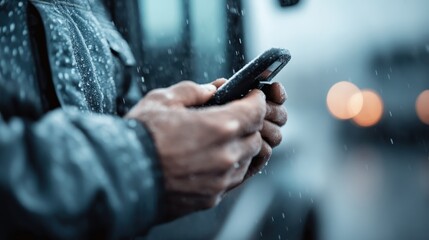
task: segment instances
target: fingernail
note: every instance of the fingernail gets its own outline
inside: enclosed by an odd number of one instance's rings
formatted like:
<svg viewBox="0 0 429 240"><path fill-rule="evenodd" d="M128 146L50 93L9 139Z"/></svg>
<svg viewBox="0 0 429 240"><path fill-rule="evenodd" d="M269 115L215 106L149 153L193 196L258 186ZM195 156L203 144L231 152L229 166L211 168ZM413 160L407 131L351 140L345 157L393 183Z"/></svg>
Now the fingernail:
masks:
<svg viewBox="0 0 429 240"><path fill-rule="evenodd" d="M202 86L202 87L211 92L215 91L217 90L216 86L215 86L212 84L204 84L200 86Z"/></svg>

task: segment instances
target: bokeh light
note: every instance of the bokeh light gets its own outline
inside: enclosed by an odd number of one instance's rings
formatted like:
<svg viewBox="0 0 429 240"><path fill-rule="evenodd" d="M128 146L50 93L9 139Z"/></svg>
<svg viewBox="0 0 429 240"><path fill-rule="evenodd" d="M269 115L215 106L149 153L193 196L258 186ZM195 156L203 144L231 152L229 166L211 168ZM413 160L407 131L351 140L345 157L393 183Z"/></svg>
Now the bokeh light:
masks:
<svg viewBox="0 0 429 240"><path fill-rule="evenodd" d="M419 95L416 101L416 111L419 118L422 122L429 125L429 90L425 90Z"/></svg>
<svg viewBox="0 0 429 240"><path fill-rule="evenodd" d="M381 98L377 93L371 90L363 90L361 93L363 97L363 104L361 110L357 115L353 117L353 121L358 125L362 127L368 127L373 126L378 123L381 119L383 114L383 108L384 108L382 99Z"/></svg>
<svg viewBox="0 0 429 240"><path fill-rule="evenodd" d="M352 83L346 81L342 81L337 83L331 87L328 93L327 98L327 105L330 112L333 116L339 119L350 119L357 115L361 110L363 103L363 97L359 88Z"/></svg>

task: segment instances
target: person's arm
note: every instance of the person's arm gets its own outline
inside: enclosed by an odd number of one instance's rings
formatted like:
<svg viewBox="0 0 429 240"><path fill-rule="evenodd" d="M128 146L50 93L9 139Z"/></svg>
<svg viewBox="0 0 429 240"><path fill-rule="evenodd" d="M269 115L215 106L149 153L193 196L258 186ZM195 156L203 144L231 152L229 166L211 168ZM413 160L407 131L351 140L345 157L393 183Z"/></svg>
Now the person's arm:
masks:
<svg viewBox="0 0 429 240"><path fill-rule="evenodd" d="M260 151L263 140L259 131L263 126L266 110L265 95L259 90L252 91L244 98L225 105L201 109L191 108L207 102L217 88L213 86L204 87L190 82L183 82L168 88L152 91L136 105L126 116L129 120L74 111L54 111L37 122L27 123L22 119L14 119L0 124L1 184L1 207L6 210L0 217L2 232L13 234L25 231L29 234L44 237L74 239L101 237L115 238L129 236L150 226L153 221L161 222L171 220L186 214L215 206L230 188L242 182L253 157ZM157 181L155 155L159 156L159 162L162 181ZM155 147L151 147L151 140L143 125L150 131ZM162 211L157 213L157 204L161 205ZM161 200L157 191L163 191Z"/></svg>
<svg viewBox="0 0 429 240"><path fill-rule="evenodd" d="M159 201L159 173L156 167L156 153L146 129L139 123L110 116L83 113L73 110L55 110L36 122L31 122L21 118L12 118L6 122L0 117L0 236L9 238L14 237L37 236L42 238L65 239L91 239L96 237L113 238L128 236L146 229L152 225L157 213L157 205Z"/></svg>

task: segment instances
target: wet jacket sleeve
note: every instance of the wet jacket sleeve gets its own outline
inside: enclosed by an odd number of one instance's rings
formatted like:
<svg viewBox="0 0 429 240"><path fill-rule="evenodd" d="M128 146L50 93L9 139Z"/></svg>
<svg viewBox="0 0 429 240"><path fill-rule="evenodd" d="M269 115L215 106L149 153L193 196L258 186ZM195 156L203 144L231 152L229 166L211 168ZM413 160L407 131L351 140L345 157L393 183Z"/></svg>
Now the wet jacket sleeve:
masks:
<svg viewBox="0 0 429 240"><path fill-rule="evenodd" d="M1 231L0 236L17 238L28 235L46 238L79 239L110 238L119 238L143 231L151 225L156 217L159 183L156 162L156 153L147 131L138 123L104 115L84 114L76 110L69 109L52 111L36 122L28 122L20 118L12 118L7 121L0 118L0 227Z"/></svg>

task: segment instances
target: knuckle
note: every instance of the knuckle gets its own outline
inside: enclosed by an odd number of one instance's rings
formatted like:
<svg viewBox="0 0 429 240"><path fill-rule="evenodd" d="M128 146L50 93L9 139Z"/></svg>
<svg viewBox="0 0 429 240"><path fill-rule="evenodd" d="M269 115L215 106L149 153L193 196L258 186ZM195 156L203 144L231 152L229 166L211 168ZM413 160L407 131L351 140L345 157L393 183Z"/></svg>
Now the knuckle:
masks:
<svg viewBox="0 0 429 240"><path fill-rule="evenodd" d="M254 145L257 151L260 151L262 147L263 142L262 137L260 133L261 132L257 132L255 137L255 141Z"/></svg>
<svg viewBox="0 0 429 240"><path fill-rule="evenodd" d="M264 119L267 112L267 104L264 102L257 107L259 108L256 108L255 115L256 115L255 117L260 121L262 121Z"/></svg>
<svg viewBox="0 0 429 240"><path fill-rule="evenodd" d="M251 136L250 140L248 142L248 152L252 154L252 156L256 154L261 150L262 142L262 138L260 132L256 132L255 134Z"/></svg>
<svg viewBox="0 0 429 240"><path fill-rule="evenodd" d="M257 129L263 128L262 127L262 125L265 118L265 110L263 111L262 112L260 108L257 108L250 110L247 115L250 121L249 123L254 127Z"/></svg>
<svg viewBox="0 0 429 240"><path fill-rule="evenodd" d="M267 103L266 106L266 111L265 116L269 118L272 117L273 113L274 113L274 109L273 109L274 107L272 103Z"/></svg>
<svg viewBox="0 0 429 240"><path fill-rule="evenodd" d="M216 126L216 130L219 134L221 138L226 139L228 139L234 135L234 128L230 125L233 125L233 123L229 124L229 123L225 124L218 124L220 125Z"/></svg>
<svg viewBox="0 0 429 240"><path fill-rule="evenodd" d="M234 165L235 161L235 157L230 153L226 152L226 154L225 152L221 158L222 166L222 167L226 169L228 169L232 167Z"/></svg>

